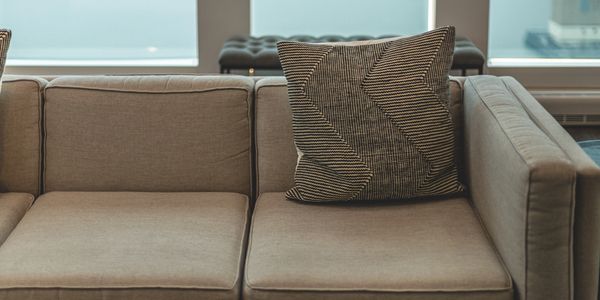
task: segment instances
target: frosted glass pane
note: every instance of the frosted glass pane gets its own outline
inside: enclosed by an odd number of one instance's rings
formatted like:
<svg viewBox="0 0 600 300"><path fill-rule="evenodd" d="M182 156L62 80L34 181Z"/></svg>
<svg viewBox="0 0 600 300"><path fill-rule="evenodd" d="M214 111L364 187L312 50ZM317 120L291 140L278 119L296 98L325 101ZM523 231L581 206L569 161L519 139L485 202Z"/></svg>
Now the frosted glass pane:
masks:
<svg viewBox="0 0 600 300"><path fill-rule="evenodd" d="M492 66L512 65L567 66L574 65L591 66L600 64L600 9L600 0L595 0L491 0L490 7L489 50L490 62Z"/></svg>
<svg viewBox="0 0 600 300"><path fill-rule="evenodd" d="M345 36L365 34L370 35L403 34L413 34L428 31L428 0L422 0L282 0L251 0L251 8L252 12L251 19L252 25L251 34L255 36L273 34L288 36L299 34L318 35L336 34Z"/></svg>
<svg viewBox="0 0 600 300"><path fill-rule="evenodd" d="M83 0L0 0L0 27L12 29L13 39L10 50L8 64L34 62L42 64L72 65L96 65L162 65L197 65L197 49L196 0L105 0L99 1Z"/></svg>

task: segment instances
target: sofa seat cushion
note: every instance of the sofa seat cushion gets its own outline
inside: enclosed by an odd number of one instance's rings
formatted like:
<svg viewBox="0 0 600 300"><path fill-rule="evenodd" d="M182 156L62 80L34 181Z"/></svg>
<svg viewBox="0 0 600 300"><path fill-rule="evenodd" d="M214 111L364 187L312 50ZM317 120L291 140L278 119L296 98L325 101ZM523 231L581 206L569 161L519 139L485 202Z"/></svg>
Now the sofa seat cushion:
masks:
<svg viewBox="0 0 600 300"><path fill-rule="evenodd" d="M0 299L205 299L238 299L241 282L241 262L243 258L249 204L246 196L234 193L145 193L123 192L51 192L40 197L0 249Z"/></svg>
<svg viewBox="0 0 600 300"><path fill-rule="evenodd" d="M246 265L245 296L251 299L512 299L512 287L511 280L493 246L488 240L467 199L457 198L447 200L415 201L406 203L366 204L306 204L285 200L284 193L267 193L261 195L255 208Z"/></svg>

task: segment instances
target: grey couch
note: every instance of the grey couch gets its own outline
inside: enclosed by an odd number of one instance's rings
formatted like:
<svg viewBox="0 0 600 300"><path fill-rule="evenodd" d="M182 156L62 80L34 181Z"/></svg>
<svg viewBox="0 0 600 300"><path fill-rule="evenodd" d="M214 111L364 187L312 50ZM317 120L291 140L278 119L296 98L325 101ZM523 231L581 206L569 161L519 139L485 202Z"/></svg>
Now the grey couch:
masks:
<svg viewBox="0 0 600 300"><path fill-rule="evenodd" d="M296 157L284 78L255 78L228 76L124 76L59 77L49 82L37 77L5 76L0 99L0 224L0 299L479 299L597 299L598 282L600 170L541 106L513 79L488 76L452 79L449 107L455 120L462 176L469 186L470 196L367 204L304 204L284 200L283 192L292 185Z"/></svg>

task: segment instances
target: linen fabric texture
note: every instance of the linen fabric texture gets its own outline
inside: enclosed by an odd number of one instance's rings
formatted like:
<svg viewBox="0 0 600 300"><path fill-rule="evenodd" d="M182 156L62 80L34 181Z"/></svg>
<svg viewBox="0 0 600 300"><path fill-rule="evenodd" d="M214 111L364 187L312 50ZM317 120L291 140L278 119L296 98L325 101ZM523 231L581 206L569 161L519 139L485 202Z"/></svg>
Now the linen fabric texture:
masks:
<svg viewBox="0 0 600 300"><path fill-rule="evenodd" d="M314 44L284 41L278 44L279 55L287 81L295 143L299 157L294 176L295 185L286 194L287 199L316 202L357 200L374 201L423 197L453 194L463 191L463 185L459 182L455 154L454 128L447 103L449 93L448 74L451 65L454 46L454 27L445 27L411 37L356 44Z"/></svg>

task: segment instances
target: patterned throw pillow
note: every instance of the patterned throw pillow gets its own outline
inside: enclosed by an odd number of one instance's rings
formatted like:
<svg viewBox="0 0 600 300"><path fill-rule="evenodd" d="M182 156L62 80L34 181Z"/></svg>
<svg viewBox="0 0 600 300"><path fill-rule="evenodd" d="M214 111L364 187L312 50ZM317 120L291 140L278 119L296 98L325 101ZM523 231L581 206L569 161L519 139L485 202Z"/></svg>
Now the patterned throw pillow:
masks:
<svg viewBox="0 0 600 300"><path fill-rule="evenodd" d="M278 52L288 84L289 98L293 116L294 137L299 156L295 174L295 186L286 193L288 199L307 201L391 200L452 194L463 191L463 186L458 180L455 153L455 141L450 113L446 105L449 93L448 74L452 61L454 45L454 27L443 27L420 35L353 45L343 44L315 44L285 41L278 43Z"/></svg>
<svg viewBox="0 0 600 300"><path fill-rule="evenodd" d="M0 91L2 83L1 80L4 69L7 53L10 42L11 37L11 33L9 30L1 29L0 30Z"/></svg>

